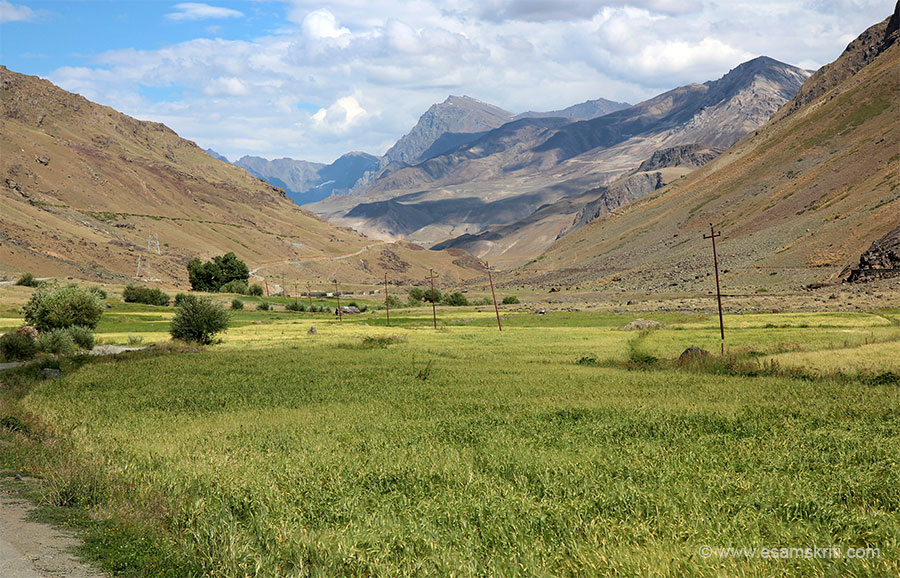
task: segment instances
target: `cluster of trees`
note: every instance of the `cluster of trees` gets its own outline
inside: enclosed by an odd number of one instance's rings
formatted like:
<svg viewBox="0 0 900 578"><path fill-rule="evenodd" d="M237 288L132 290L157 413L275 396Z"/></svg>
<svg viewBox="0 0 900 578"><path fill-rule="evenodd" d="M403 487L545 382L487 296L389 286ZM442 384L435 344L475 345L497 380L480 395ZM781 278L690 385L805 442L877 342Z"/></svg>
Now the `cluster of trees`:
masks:
<svg viewBox="0 0 900 578"><path fill-rule="evenodd" d="M424 302L450 306L485 305L492 305L493 301L488 297L470 302L464 294L460 292L455 292L443 294L437 289L424 289L417 287L413 287L409 292L409 304L415 306ZM519 304L518 298L514 296L506 296L501 303L505 304ZM392 307L396 306L391 302Z"/></svg>
<svg viewBox="0 0 900 578"><path fill-rule="evenodd" d="M223 286L227 286L226 291L246 294L249 290L248 283L250 274L247 265L237 257L232 251L223 255L214 257L209 261L203 262L198 258L192 259L187 266L191 288L195 291L218 292L222 290ZM235 290L241 288L247 288L243 291Z"/></svg>

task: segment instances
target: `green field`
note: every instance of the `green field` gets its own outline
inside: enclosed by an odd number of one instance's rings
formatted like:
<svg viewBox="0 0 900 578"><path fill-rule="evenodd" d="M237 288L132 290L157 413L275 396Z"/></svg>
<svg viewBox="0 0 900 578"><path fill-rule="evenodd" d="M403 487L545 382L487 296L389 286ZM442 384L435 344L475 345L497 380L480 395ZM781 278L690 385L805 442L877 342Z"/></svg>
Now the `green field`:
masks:
<svg viewBox="0 0 900 578"><path fill-rule="evenodd" d="M718 352L718 318L690 313L642 314L666 325L645 333L619 331L635 314L505 312L504 331L498 333L492 309L440 308L441 327L433 331L428 307L392 312L390 328L380 312L345 318L284 312L243 311L219 344L198 352L168 347L100 359L64 361L62 380L34 381L37 367L6 373L0 416L16 427L0 429L0 468L38 478L45 516L82 528L86 555L127 576L897 576L900 563L900 312L732 315L725 318L730 359L681 368L673 361L689 345ZM164 340L171 309L115 304L97 333L106 343L123 343L132 335L148 343ZM751 559L700 550L705 545L715 548L840 548L841 558ZM863 547L879 554L850 560L847 549ZM0 325L16 326L15 313L5 312Z"/></svg>

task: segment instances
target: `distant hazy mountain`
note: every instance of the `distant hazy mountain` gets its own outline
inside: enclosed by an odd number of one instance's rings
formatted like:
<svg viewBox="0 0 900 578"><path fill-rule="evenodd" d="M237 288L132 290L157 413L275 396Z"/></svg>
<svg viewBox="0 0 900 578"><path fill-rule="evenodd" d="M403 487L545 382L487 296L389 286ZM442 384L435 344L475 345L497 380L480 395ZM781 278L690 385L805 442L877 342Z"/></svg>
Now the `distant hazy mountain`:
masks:
<svg viewBox="0 0 900 578"><path fill-rule="evenodd" d="M496 260L499 255L504 264L525 262L547 248L592 198L587 192L601 189L633 171L658 150L684 145L726 148L765 123L785 103L796 94L809 72L762 56L739 66L718 80L676 88L637 105L582 122L563 118L520 118L483 133L443 153L381 175L367 183L361 195L350 198L332 198L309 207L320 214L372 236L389 239L405 238L422 243L447 245L450 238L473 235L526 221L531 225L511 227L515 235L494 241L481 255ZM554 216L544 223L530 216L539 209ZM652 190L644 185L630 192ZM551 210L544 207L563 202Z"/></svg>
<svg viewBox="0 0 900 578"><path fill-rule="evenodd" d="M589 120L620 110L630 107L630 104L622 102L616 102L601 98L595 100L591 100L571 106L561 110L544 112L529 111L516 115L513 119L530 118L545 118L549 117L566 118L576 120Z"/></svg>
<svg viewBox="0 0 900 578"><path fill-rule="evenodd" d="M329 165L288 158L269 160L259 157L245 156L238 160L234 164L247 170L252 174L286 190L289 197L298 204L305 204L321 200L333 194L346 194L365 173L378 169L380 165L380 158L361 152L351 152L342 156Z"/></svg>
<svg viewBox="0 0 900 578"><path fill-rule="evenodd" d="M500 108L467 96L451 96L443 102L432 106L422 116L410 132L400 139L385 154L385 164L390 163L413 164L441 138L448 134L461 135L479 133L501 126L513 118L513 114ZM465 141L465 136L450 137L455 147Z"/></svg>
<svg viewBox="0 0 900 578"><path fill-rule="evenodd" d="M230 162L227 158L222 155L218 153L214 150L210 148L208 148L204 151L214 158L221 161L226 162Z"/></svg>

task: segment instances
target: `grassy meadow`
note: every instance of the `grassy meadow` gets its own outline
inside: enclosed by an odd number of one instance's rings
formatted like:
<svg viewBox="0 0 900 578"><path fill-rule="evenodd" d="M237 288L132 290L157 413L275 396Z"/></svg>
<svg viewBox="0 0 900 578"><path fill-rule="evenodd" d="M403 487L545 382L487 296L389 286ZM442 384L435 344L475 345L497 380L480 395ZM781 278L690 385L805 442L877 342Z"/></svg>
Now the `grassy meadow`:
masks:
<svg viewBox="0 0 900 578"><path fill-rule="evenodd" d="M900 567L900 312L726 315L728 357L682 367L673 361L688 345L718 352L718 317L691 313L641 314L666 324L648 333L619 330L638 315L627 313L532 313L527 307L506 309L502 334L490 307L439 308L440 329L431 329L431 309L394 310L389 328L381 311L337 320L327 314L239 311L220 343L200 351L171 345L105 358L63 360L63 379L37 381L38 366L6 372L0 405L0 468L38 479L43 516L81 529L85 555L125 576L897 576ZM97 334L106 343L164 342L172 309L123 304L112 298ZM863 559L838 558L748 559L702 548L875 547L879 555ZM21 324L12 308L0 312L0 330Z"/></svg>

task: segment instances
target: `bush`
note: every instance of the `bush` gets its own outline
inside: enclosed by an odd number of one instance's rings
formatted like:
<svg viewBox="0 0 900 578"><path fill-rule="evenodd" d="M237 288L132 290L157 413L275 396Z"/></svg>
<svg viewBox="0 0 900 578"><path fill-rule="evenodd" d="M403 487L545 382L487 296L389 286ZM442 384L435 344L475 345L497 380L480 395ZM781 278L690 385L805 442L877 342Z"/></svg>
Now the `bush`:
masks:
<svg viewBox="0 0 900 578"><path fill-rule="evenodd" d="M0 337L0 358L3 361L14 361L32 359L38 352L38 346L33 334L29 331L17 331L8 333Z"/></svg>
<svg viewBox="0 0 900 578"><path fill-rule="evenodd" d="M170 334L176 339L203 344L212 343L213 337L218 333L228 328L230 317L224 306L207 297L188 296L177 308L170 327Z"/></svg>
<svg viewBox="0 0 900 578"><path fill-rule="evenodd" d="M414 303L423 301L425 293L421 288L415 287L409 290L409 299L410 303Z"/></svg>
<svg viewBox="0 0 900 578"><path fill-rule="evenodd" d="M224 284L219 288L219 292L226 293L233 293L245 295L249 292L249 287L246 280L239 279L230 281Z"/></svg>
<svg viewBox="0 0 900 578"><path fill-rule="evenodd" d="M77 349L75 342L72 335L67 328L55 328L41 333L37 341L38 346L42 352L66 356L73 355Z"/></svg>
<svg viewBox="0 0 900 578"><path fill-rule="evenodd" d="M244 308L244 302L239 299L233 299L231 302L231 309L234 310L243 310Z"/></svg>
<svg viewBox="0 0 900 578"><path fill-rule="evenodd" d="M486 296L482 298L471 303L474 305L478 305L485 306L493 305L494 302L493 302L492 298Z"/></svg>
<svg viewBox="0 0 900 578"><path fill-rule="evenodd" d="M38 287L41 283L35 279L32 273L26 272L16 281L15 285L19 286L34 287Z"/></svg>
<svg viewBox="0 0 900 578"><path fill-rule="evenodd" d="M260 302L259 304L258 302L256 309L259 311L269 311L271 308L268 302Z"/></svg>
<svg viewBox="0 0 900 578"><path fill-rule="evenodd" d="M24 307L25 318L26 322L42 332L58 328L66 328L75 325L95 329L105 308L103 304L96 294L88 290L72 285L64 288L51 289L39 288Z"/></svg>
<svg viewBox="0 0 900 578"><path fill-rule="evenodd" d="M263 296L264 291L262 285L258 284L254 284L249 286L248 290L248 294L252 296Z"/></svg>
<svg viewBox="0 0 900 578"><path fill-rule="evenodd" d="M192 298L192 296L188 294L184 293L178 293L175 295L174 302L174 306L178 306L182 304L186 299Z"/></svg>
<svg viewBox="0 0 900 578"><path fill-rule="evenodd" d="M502 303L503 304L505 305L518 304L521 302L520 301L516 296L512 295L503 298Z"/></svg>
<svg viewBox="0 0 900 578"><path fill-rule="evenodd" d="M432 303L440 303L442 296L440 290L436 289L430 289L423 292L423 300Z"/></svg>
<svg viewBox="0 0 900 578"><path fill-rule="evenodd" d="M389 295L387 299L387 303L390 308L398 308L403 306L404 304L399 298L393 295Z"/></svg>
<svg viewBox="0 0 900 578"><path fill-rule="evenodd" d="M96 295L100 300L106 299L108 296L107 292L103 289L99 287L91 287L87 289Z"/></svg>
<svg viewBox="0 0 900 578"><path fill-rule="evenodd" d="M285 309L289 311L300 312L306 312L307 308L305 304L295 301L296 302L291 302L285 305Z"/></svg>
<svg viewBox="0 0 900 578"><path fill-rule="evenodd" d="M77 346L86 350L91 350L94 346L95 339L93 331L87 327L79 326L73 326L67 329Z"/></svg>
<svg viewBox="0 0 900 578"><path fill-rule="evenodd" d="M470 304L464 294L460 292L455 292L450 294L446 294L441 301L442 304L452 306L466 306Z"/></svg>
<svg viewBox="0 0 900 578"><path fill-rule="evenodd" d="M144 287L132 285L127 285L123 291L123 301L131 303L139 303L157 306L166 306L170 303L168 295L158 288Z"/></svg>

